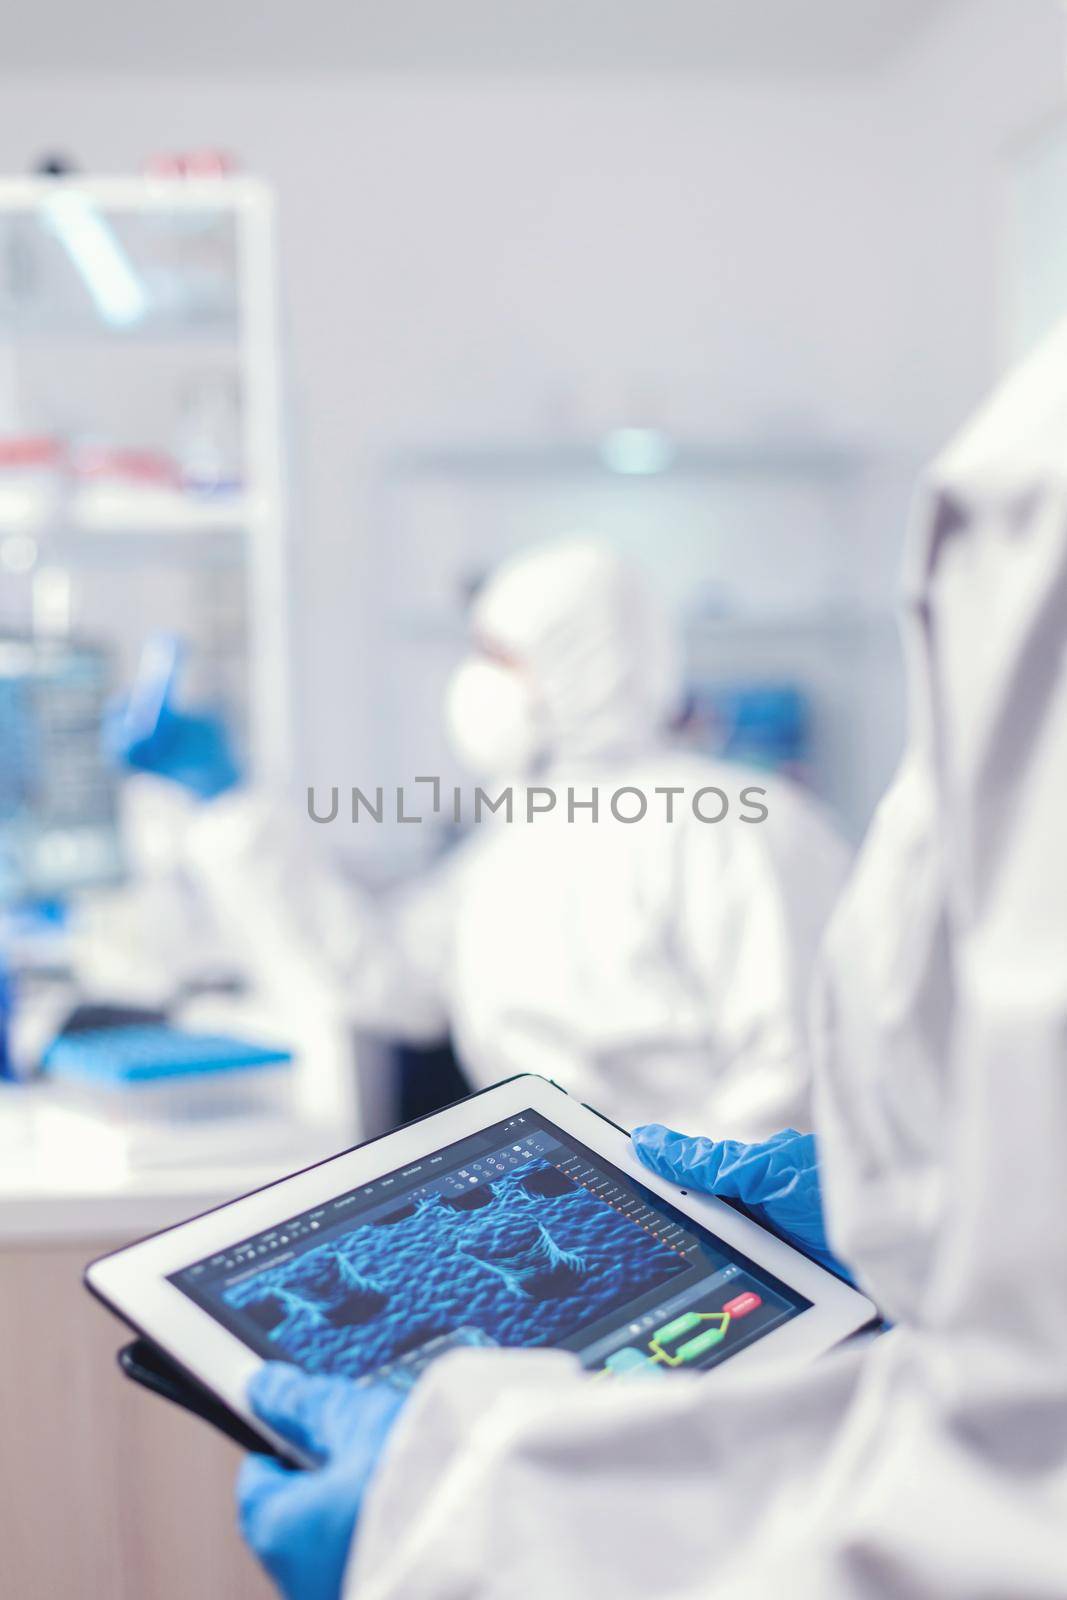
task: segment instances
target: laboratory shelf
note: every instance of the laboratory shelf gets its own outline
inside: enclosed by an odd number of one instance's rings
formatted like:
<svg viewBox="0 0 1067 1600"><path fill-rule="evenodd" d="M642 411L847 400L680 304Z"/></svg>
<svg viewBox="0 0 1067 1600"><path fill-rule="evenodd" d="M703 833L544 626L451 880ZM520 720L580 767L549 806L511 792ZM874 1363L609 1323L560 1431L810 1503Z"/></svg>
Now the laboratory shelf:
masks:
<svg viewBox="0 0 1067 1600"><path fill-rule="evenodd" d="M135 534L149 537L155 534L241 533L265 514L265 507L253 497L241 495L196 496L166 491L131 491L118 488L96 488L80 491L62 505L62 522L75 531L99 535ZM58 519L54 500L46 494L0 488L0 534L17 531L31 533L51 527Z"/></svg>
<svg viewBox="0 0 1067 1600"><path fill-rule="evenodd" d="M50 177L29 175L0 178L0 208L15 210L41 210L58 194L71 188L105 211L127 211L143 214L158 213L165 217L173 213L195 214L216 212L224 214L237 205L257 206L270 199L270 190L262 180L247 175L196 178L181 176L113 175Z"/></svg>
<svg viewBox="0 0 1067 1600"><path fill-rule="evenodd" d="M77 531L49 538L47 546L48 560L78 572L113 569L117 577L129 574L132 562L138 571L147 572L160 568L235 569L242 574L247 560L247 530L211 528L177 531L155 528L147 532L142 529L124 529L105 533ZM0 541L5 530L0 526ZM197 649L205 649L202 640Z"/></svg>
<svg viewBox="0 0 1067 1600"><path fill-rule="evenodd" d="M255 776L269 780L291 770L294 731L290 663L290 520L274 198L269 186L254 176L77 176L0 178L0 439L10 446L0 476L0 560L5 614L15 628L68 628L111 641L125 672L132 671L147 634L176 633L188 642L190 670L234 717ZM230 629L242 662L210 682L223 627Z"/></svg>
<svg viewBox="0 0 1067 1600"><path fill-rule="evenodd" d="M634 487L682 479L745 479L826 482L854 478L864 469L864 457L857 451L832 445L762 442L678 443L662 466L654 470L627 472L612 466L600 443L583 441L552 443L533 448L477 445L410 451L392 458L387 471L391 479L456 479L490 484L528 480L539 482L563 479L594 479L623 480Z"/></svg>
<svg viewBox="0 0 1067 1600"><path fill-rule="evenodd" d="M814 609L789 613L747 614L691 618L686 625L686 636L692 646L698 647L703 643L727 643L734 639L755 640L761 639L819 643L846 642L867 637L872 633L896 628L896 616L890 609L860 608L836 611Z"/></svg>
<svg viewBox="0 0 1067 1600"><path fill-rule="evenodd" d="M836 611L816 609L764 614L742 613L717 617L691 617L683 620L683 634L691 650L698 650L704 644L728 644L733 641L783 641L799 643L830 644L864 639L874 633L896 629L896 615L891 609L862 608ZM455 647L468 639L469 630L461 614L401 612L392 623L407 639Z"/></svg>
<svg viewBox="0 0 1067 1600"><path fill-rule="evenodd" d="M19 312L12 314L0 306L0 347L61 347L72 349L106 344L113 353L116 348L144 349L148 353L164 350L188 351L191 358L200 359L207 350L213 355L228 354L235 360L239 359L241 331L236 318L202 319L187 313L170 316L150 316L140 323L117 327L105 326L92 317L51 318Z"/></svg>

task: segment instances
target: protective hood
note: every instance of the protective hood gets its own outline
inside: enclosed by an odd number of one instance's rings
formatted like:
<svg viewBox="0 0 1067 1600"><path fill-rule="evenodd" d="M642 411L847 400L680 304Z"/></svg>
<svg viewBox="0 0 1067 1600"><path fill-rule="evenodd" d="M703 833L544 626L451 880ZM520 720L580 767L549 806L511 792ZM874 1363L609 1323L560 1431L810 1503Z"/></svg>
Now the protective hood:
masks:
<svg viewBox="0 0 1067 1600"><path fill-rule="evenodd" d="M679 706L681 686L681 653L677 630L649 578L606 545L591 541L573 541L541 548L507 563L491 578L475 602L471 621L476 639L491 653L507 659L521 670L537 702L547 761L596 758L632 753L654 740Z"/></svg>

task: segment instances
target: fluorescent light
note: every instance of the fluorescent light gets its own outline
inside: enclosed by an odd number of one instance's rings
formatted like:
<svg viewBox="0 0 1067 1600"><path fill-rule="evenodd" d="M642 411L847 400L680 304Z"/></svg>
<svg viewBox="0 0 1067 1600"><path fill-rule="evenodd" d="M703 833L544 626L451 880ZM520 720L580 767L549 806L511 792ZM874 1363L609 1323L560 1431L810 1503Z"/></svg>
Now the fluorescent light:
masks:
<svg viewBox="0 0 1067 1600"><path fill-rule="evenodd" d="M113 327L127 327L139 321L148 310L148 299L142 283L112 228L87 197L72 190L60 190L45 205L45 217L48 225L59 239L83 281L101 316Z"/></svg>
<svg viewBox="0 0 1067 1600"><path fill-rule="evenodd" d="M600 450L602 460L612 471L627 475L654 475L667 469L675 458L675 447L667 435L655 429L625 427L611 430L603 439Z"/></svg>

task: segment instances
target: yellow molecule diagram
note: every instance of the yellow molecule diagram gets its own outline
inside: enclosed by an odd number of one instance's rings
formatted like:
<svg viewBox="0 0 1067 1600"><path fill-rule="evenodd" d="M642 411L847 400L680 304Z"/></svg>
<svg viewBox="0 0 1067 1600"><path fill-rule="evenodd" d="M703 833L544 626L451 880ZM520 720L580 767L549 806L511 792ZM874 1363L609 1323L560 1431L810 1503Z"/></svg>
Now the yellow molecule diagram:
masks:
<svg viewBox="0 0 1067 1600"><path fill-rule="evenodd" d="M644 1347L630 1344L611 1352L594 1379L635 1377L643 1375L661 1377L665 1369L682 1367L698 1360L724 1341L731 1324L758 1309L763 1303L760 1295L751 1289L743 1289L718 1310L707 1312L685 1311L655 1330ZM635 1323L630 1331L637 1334L640 1328Z"/></svg>
<svg viewBox="0 0 1067 1600"><path fill-rule="evenodd" d="M649 1341L650 1364L660 1364L675 1368L697 1359L723 1341L732 1319L727 1310L707 1313L686 1312L659 1329ZM693 1332L703 1324L712 1324L699 1332Z"/></svg>

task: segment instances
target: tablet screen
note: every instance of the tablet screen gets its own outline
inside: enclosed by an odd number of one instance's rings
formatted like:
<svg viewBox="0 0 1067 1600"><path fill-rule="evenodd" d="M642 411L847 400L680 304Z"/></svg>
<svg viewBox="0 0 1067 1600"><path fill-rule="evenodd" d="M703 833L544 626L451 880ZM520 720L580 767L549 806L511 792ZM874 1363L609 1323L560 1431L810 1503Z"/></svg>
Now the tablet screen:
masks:
<svg viewBox="0 0 1067 1600"><path fill-rule="evenodd" d="M310 1372L383 1379L406 1388L437 1355L462 1346L556 1347L575 1352L586 1367L605 1379L703 1369L718 1363L810 1307L811 1302L617 1169L538 1113L528 1110L173 1274L169 1280L264 1358L290 1360Z"/></svg>

